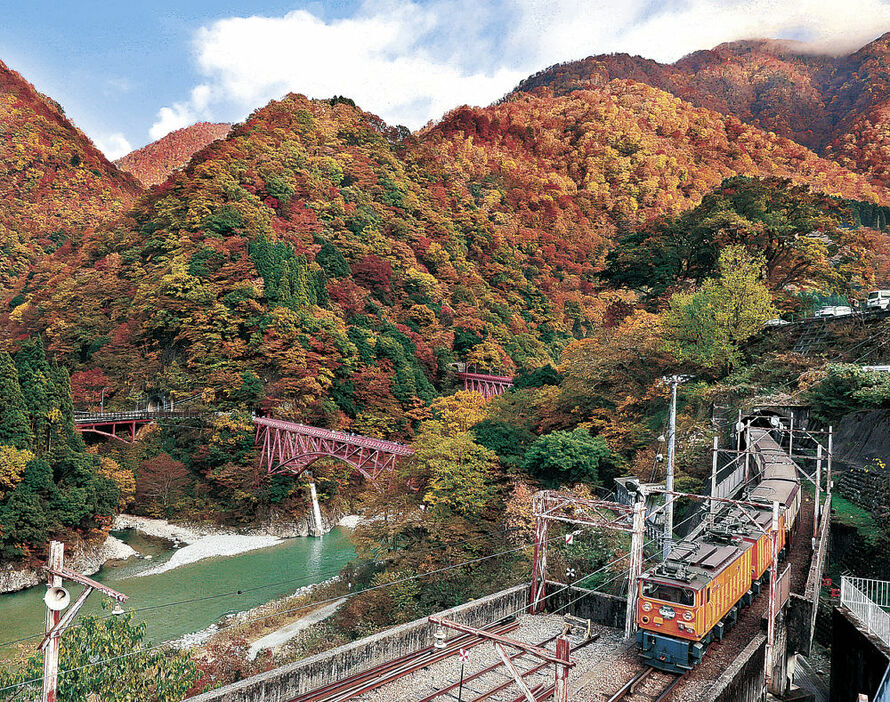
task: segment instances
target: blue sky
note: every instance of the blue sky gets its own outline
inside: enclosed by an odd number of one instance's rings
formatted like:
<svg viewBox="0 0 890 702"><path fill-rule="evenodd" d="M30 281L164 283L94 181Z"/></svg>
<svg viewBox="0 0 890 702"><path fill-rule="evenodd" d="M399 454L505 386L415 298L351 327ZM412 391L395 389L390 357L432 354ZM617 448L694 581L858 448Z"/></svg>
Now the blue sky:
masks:
<svg viewBox="0 0 890 702"><path fill-rule="evenodd" d="M795 0L441 0L342 0L314 2L203 0L98 2L94 1L0 0L0 58L61 104L72 119L112 158L197 120L238 121L267 102L292 90L320 98L343 93L390 122L417 128L461 103L486 104L503 95L524 77L551 64L599 53L626 51L665 61L726 41L755 36L801 39L833 52L851 50L890 30L890 0Z"/></svg>

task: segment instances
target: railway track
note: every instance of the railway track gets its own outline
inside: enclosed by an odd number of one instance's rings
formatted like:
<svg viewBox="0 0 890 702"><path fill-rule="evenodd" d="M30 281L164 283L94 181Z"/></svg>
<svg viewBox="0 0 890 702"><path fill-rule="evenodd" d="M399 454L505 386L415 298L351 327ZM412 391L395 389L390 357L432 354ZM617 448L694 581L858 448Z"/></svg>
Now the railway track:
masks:
<svg viewBox="0 0 890 702"><path fill-rule="evenodd" d="M455 654L461 648L471 648L485 641L468 634L462 634L448 641L445 648L439 649L431 646L400 657L293 698L288 702L343 702L387 684ZM509 633L518 628L519 622L514 621L507 623L497 623L484 629L500 635Z"/></svg>
<svg viewBox="0 0 890 702"><path fill-rule="evenodd" d="M685 676L665 672L649 666L637 674L610 698L608 702L663 702L674 688Z"/></svg>
<svg viewBox="0 0 890 702"><path fill-rule="evenodd" d="M505 702L498 695L514 685L515 681L509 676L504 674L501 660L496 662L464 678L464 699L468 702L483 702L487 700ZM452 697L461 683L457 682L437 690L415 702L432 702L445 695ZM547 699L553 694L553 683L529 683L529 688L539 701ZM524 678L548 673L551 663L543 662L526 669L520 669L520 676ZM475 689L475 681L488 675L498 680L496 685L484 691ZM585 647L599 638L598 634L585 639L573 647L573 652ZM536 643L538 647L545 648L560 635L556 634ZM510 660L515 663L520 659L533 656L525 651L510 655ZM524 693L518 696L506 698L506 702L527 702ZM500 677L507 678L499 682Z"/></svg>

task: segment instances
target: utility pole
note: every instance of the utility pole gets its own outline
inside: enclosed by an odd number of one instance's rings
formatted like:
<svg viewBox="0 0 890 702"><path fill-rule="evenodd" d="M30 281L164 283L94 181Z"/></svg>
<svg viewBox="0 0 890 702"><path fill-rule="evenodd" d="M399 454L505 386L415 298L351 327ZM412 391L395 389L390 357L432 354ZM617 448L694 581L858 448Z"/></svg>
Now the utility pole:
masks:
<svg viewBox="0 0 890 702"><path fill-rule="evenodd" d="M643 549L645 537L646 495L644 491L637 499L634 504L628 584L628 593L625 626L625 638L629 639L633 636L636 626L636 611L639 581L642 572L643 560Z"/></svg>
<svg viewBox="0 0 890 702"><path fill-rule="evenodd" d="M64 543L52 540L49 545L49 550L47 566L47 592L44 598L46 605L45 636L37 650L44 650L44 666L41 702L56 702L57 694L58 664L61 634L69 627L92 591L97 590L117 601L112 614L123 614L120 604L126 601L128 597L64 566ZM70 596L63 586L63 579L71 580L85 586L74 603L69 608Z"/></svg>
<svg viewBox="0 0 890 702"><path fill-rule="evenodd" d="M713 439L712 460L711 483L711 497L717 497L718 459L718 443L719 439L716 435ZM714 518L717 511L718 505L717 501L711 500L709 507L709 523L713 526L714 522Z"/></svg>
<svg viewBox="0 0 890 702"><path fill-rule="evenodd" d="M765 661L765 682L768 688L772 683L773 669L775 654L775 620L778 614L778 593L777 589L778 569L779 513L779 503L774 501L772 505L771 538L772 560L770 570L769 593L766 652Z"/></svg>
<svg viewBox="0 0 890 702"><path fill-rule="evenodd" d="M674 489L674 466L676 431L676 419L677 387L680 381L680 376L673 375L669 379L671 386L671 395L667 447L667 472L665 485L667 492L666 498L664 528L663 556L666 560L671 549L673 533L673 498L672 493Z"/></svg>
<svg viewBox="0 0 890 702"><path fill-rule="evenodd" d="M51 608L47 602L45 621L45 633L48 638L44 653L42 702L56 702L60 635L56 630L62 615L60 610ZM61 571L64 565L64 543L55 541L49 543L47 589L47 596L55 588L61 588L63 582L61 577L51 571Z"/></svg>
<svg viewBox="0 0 890 702"><path fill-rule="evenodd" d="M815 489L814 512L813 537L813 548L815 549L819 533L821 486L822 463L823 449L820 442L817 446L816 472Z"/></svg>

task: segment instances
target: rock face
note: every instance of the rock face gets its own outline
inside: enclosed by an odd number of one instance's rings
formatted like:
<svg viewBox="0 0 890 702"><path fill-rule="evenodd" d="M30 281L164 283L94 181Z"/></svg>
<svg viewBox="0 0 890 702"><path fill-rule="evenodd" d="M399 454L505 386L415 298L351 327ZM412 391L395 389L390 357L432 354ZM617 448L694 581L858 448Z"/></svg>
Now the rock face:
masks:
<svg viewBox="0 0 890 702"><path fill-rule="evenodd" d="M84 575L91 575L98 572L107 559L105 543L73 542L65 543L65 565L70 568ZM19 564L11 563L0 564L0 593L12 592L31 587L45 581L45 577L39 568L23 567Z"/></svg>
<svg viewBox="0 0 890 702"><path fill-rule="evenodd" d="M309 511L299 519L295 521L290 515L284 516L273 512L259 527L251 530L250 534L267 534L281 538L304 537L314 534L314 524L312 515ZM323 533L327 533L337 526L343 514L336 510L326 514L322 512Z"/></svg>

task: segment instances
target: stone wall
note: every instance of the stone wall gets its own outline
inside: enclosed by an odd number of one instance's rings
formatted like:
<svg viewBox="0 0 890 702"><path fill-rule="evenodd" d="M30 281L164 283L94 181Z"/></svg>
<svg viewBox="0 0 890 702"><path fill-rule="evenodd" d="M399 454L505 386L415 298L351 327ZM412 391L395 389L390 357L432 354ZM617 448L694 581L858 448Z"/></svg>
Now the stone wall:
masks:
<svg viewBox="0 0 890 702"><path fill-rule="evenodd" d="M285 702L297 696L393 659L432 645L433 641L433 628L425 617L305 659L246 679L213 691L189 698L190 702ZM472 626L483 626L527 608L529 585L523 584L439 613L443 617Z"/></svg>
<svg viewBox="0 0 890 702"><path fill-rule="evenodd" d="M718 679L714 681L709 696L702 702L760 702L763 698L764 675L766 636L762 633L758 633L741 653Z"/></svg>

